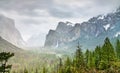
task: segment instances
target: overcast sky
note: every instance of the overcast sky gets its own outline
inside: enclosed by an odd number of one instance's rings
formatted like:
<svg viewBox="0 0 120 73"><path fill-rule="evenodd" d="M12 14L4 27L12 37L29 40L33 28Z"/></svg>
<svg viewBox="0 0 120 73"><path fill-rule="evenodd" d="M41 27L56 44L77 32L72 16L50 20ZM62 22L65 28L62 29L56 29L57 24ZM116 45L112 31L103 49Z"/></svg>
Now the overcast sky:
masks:
<svg viewBox="0 0 120 73"><path fill-rule="evenodd" d="M55 29L59 21L69 21L73 23L80 23L87 20L91 17L101 14L105 14L114 11L120 4L120 0L0 0L0 14L4 14L6 16L11 18L15 20L16 27L17 27L21 34L24 40L27 41L31 36L36 35L43 35L39 37L42 39L41 45L43 45L45 39L45 35L48 33L49 29Z"/></svg>

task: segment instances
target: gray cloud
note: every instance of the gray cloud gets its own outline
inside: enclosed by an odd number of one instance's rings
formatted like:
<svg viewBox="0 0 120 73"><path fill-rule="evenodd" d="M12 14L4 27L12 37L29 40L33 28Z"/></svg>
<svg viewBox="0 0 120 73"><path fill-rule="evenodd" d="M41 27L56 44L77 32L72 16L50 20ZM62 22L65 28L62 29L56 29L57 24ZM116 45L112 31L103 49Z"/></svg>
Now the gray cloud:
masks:
<svg viewBox="0 0 120 73"><path fill-rule="evenodd" d="M16 11L22 14L35 15L37 14L34 13L34 9L49 9L50 6L53 5L53 1L51 0L3 0L1 1L0 2L0 9L7 10L7 11L12 10Z"/></svg>
<svg viewBox="0 0 120 73"><path fill-rule="evenodd" d="M100 8L99 12L102 9L107 9L112 10L114 7L119 5L120 4L120 0L90 0L92 1L86 0L60 0L56 2L56 0L1 0L0 3L0 9L7 10L5 11L13 10L19 12L19 13L25 15L23 14L27 15L36 16L41 16L33 11L36 9L38 9L43 10L43 9L47 10L50 15L54 17L63 18L75 17L78 16L78 15L74 14L80 11L79 15L80 17L81 12L82 13L90 14L86 12L90 12L95 11L93 10L98 8L99 10ZM73 4L73 5L70 4L74 3Z"/></svg>
<svg viewBox="0 0 120 73"><path fill-rule="evenodd" d="M57 6L55 7L51 7L53 8L49 9L49 12L52 16L62 18L67 18L75 16L74 15L74 11L72 11L69 7Z"/></svg>

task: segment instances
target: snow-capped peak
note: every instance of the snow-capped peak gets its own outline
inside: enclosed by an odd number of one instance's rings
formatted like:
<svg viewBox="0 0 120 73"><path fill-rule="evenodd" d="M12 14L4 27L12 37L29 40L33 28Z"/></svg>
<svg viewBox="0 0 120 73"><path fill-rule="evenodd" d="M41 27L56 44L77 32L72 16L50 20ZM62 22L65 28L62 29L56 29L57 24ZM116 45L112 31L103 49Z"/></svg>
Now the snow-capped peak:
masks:
<svg viewBox="0 0 120 73"><path fill-rule="evenodd" d="M105 25L102 27L104 27L106 31L110 28L110 24Z"/></svg>

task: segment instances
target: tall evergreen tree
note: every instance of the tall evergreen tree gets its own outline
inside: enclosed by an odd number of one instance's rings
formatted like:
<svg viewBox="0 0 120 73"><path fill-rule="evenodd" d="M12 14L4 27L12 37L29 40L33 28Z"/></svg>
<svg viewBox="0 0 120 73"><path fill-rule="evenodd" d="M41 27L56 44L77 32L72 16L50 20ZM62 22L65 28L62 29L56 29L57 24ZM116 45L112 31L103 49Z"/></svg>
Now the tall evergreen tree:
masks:
<svg viewBox="0 0 120 73"><path fill-rule="evenodd" d="M116 47L116 54L118 59L120 59L120 42L117 38Z"/></svg>
<svg viewBox="0 0 120 73"><path fill-rule="evenodd" d="M69 57L68 56L65 62L65 66L71 66L72 63Z"/></svg>
<svg viewBox="0 0 120 73"><path fill-rule="evenodd" d="M61 68L63 64L62 62L62 58L59 58L59 68Z"/></svg>
<svg viewBox="0 0 120 73"><path fill-rule="evenodd" d="M72 62L70 58L68 56L65 62L65 66L64 64L65 68L64 66L65 70L65 73L72 73L71 66L72 68Z"/></svg>
<svg viewBox="0 0 120 73"><path fill-rule="evenodd" d="M102 54L101 53L101 47L99 46L98 45L95 49L95 65L97 69L100 63Z"/></svg>
<svg viewBox="0 0 120 73"><path fill-rule="evenodd" d="M85 65L83 54L81 48L79 44L78 44L76 52L75 53L75 57L74 55L75 61L75 66L79 68L83 68Z"/></svg>
<svg viewBox="0 0 120 73"><path fill-rule="evenodd" d="M64 71L65 71L63 67L62 58L59 58L58 70L58 73L64 73Z"/></svg>
<svg viewBox="0 0 120 73"><path fill-rule="evenodd" d="M108 65L109 67L110 63L110 62L115 60L115 52L113 47L108 37L107 37L104 42L103 46L102 47L102 60L106 62Z"/></svg>
<svg viewBox="0 0 120 73"><path fill-rule="evenodd" d="M88 62L88 68L93 68L95 63L94 60L94 53L92 52L89 53Z"/></svg>
<svg viewBox="0 0 120 73"><path fill-rule="evenodd" d="M94 68L95 66L95 55L96 57L94 50L91 55L93 56L91 56L92 58L92 67L90 68Z"/></svg>
<svg viewBox="0 0 120 73"><path fill-rule="evenodd" d="M85 53L85 64L88 69L89 56L90 56L90 51L87 49Z"/></svg>

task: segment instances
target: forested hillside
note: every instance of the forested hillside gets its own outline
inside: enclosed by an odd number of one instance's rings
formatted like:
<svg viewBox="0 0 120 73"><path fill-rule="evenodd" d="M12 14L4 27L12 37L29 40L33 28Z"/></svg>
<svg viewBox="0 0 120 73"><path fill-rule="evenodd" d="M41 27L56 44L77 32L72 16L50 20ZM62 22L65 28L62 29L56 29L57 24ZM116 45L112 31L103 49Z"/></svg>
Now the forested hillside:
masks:
<svg viewBox="0 0 120 73"><path fill-rule="evenodd" d="M110 38L106 38L104 41L103 45L101 46L98 45L94 50L91 50L87 49L86 52L83 52L81 48L82 48L80 44L78 42L78 46L75 48L77 48L75 53L71 56L58 57L60 58L58 59L52 58L56 56L51 56L51 60L53 61L49 62L50 54L49 57L49 58L45 60L46 59L42 59L43 61L38 62L34 65L31 67L27 66L27 67L21 70L12 70L12 72L10 73L120 73L120 41L118 38L116 41L115 46L112 45L109 39ZM40 66L41 63L43 63L45 64ZM48 57L48 56L44 56L45 58Z"/></svg>
<svg viewBox="0 0 120 73"><path fill-rule="evenodd" d="M109 39L110 38L106 38L103 45L101 46L96 46L96 47L94 51L87 50L85 51L87 52L83 53L80 46L78 44L77 48L78 48L75 53L73 58L69 58L69 57L65 60L63 64L60 64L58 70L57 69L56 73L120 73L120 68L119 70L120 66L120 41L118 40L117 40L115 48L112 45Z"/></svg>

